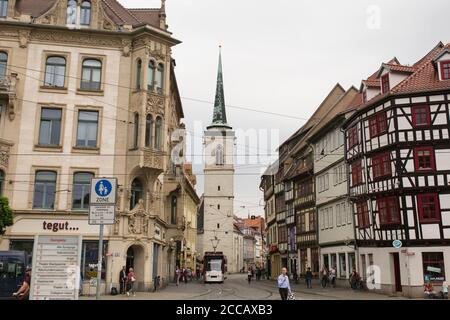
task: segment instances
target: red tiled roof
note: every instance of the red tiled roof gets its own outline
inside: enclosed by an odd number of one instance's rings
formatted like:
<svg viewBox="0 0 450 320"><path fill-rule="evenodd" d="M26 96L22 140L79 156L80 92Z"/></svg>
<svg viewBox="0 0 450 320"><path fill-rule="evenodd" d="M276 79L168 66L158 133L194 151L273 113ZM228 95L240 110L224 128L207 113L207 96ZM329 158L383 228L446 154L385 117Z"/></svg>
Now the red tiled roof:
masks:
<svg viewBox="0 0 450 320"><path fill-rule="evenodd" d="M378 80L363 80L362 82L368 87L381 87L380 81Z"/></svg>
<svg viewBox="0 0 450 320"><path fill-rule="evenodd" d="M126 24L127 25L133 25L133 26L141 24L141 23L130 11L125 8L116 0L102 0L103 7L108 16L117 24L122 25Z"/></svg>
<svg viewBox="0 0 450 320"><path fill-rule="evenodd" d="M384 62L383 67L389 68L392 71L400 72L411 73L415 72L417 69L416 67L412 66L407 66L395 64L385 63Z"/></svg>
<svg viewBox="0 0 450 320"><path fill-rule="evenodd" d="M408 93L444 89L450 89L450 81L443 81L439 80L438 76L438 72L434 66L433 59L439 55L445 49L450 47L450 44L444 45L441 43L428 53L428 55L421 59L419 64L415 64L417 71L396 86L397 87L392 88L391 93Z"/></svg>

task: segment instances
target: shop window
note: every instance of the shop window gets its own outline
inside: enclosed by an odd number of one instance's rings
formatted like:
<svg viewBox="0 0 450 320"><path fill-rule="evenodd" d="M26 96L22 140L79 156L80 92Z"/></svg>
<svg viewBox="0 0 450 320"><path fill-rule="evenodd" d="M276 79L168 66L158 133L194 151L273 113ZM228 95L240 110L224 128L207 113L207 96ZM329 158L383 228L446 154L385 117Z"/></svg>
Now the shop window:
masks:
<svg viewBox="0 0 450 320"><path fill-rule="evenodd" d="M84 280L97 279L98 270L97 266L98 262L98 253L99 245L98 241L83 241L82 246L82 267L83 265L82 271ZM108 244L108 242L103 242L103 252L101 280L106 280L107 262L106 255Z"/></svg>
<svg viewBox="0 0 450 320"><path fill-rule="evenodd" d="M441 282L446 281L445 272L444 256L442 252L423 252L422 255L423 267L424 281L426 282L430 281L435 282Z"/></svg>
<svg viewBox="0 0 450 320"><path fill-rule="evenodd" d="M27 260L26 262L27 266L31 267L32 265L33 251L34 240L11 240L10 243L10 250L23 251L25 252L27 256Z"/></svg>
<svg viewBox="0 0 450 320"><path fill-rule="evenodd" d="M345 253L339 253L339 267L340 265L339 272L339 277L342 278L346 278L347 265L346 264Z"/></svg>

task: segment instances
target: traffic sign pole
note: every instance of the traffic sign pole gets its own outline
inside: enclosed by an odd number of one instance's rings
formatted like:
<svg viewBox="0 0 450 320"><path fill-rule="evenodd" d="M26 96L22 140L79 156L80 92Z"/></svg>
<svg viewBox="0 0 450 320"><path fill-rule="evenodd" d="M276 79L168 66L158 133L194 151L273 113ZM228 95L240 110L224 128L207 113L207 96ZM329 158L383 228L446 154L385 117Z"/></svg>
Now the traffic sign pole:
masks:
<svg viewBox="0 0 450 320"><path fill-rule="evenodd" d="M100 225L99 238L99 248L98 253L97 280L96 296L96 300L99 300L100 298L101 277L102 268L102 264L103 244L103 233L104 225L102 224Z"/></svg>

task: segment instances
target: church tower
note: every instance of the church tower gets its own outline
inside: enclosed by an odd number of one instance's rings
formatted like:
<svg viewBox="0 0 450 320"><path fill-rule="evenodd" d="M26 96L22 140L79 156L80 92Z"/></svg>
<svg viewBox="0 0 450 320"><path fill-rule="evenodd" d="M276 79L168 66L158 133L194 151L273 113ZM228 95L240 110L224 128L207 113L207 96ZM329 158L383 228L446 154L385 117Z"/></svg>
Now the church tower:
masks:
<svg viewBox="0 0 450 320"><path fill-rule="evenodd" d="M212 251L223 252L227 258L227 271L232 273L238 271L235 245L233 240L234 222L234 213L233 209L234 193L234 154L235 134L232 128L227 122L225 103L222 66L221 52L220 51L218 69L216 93L213 114L213 118L212 122L204 133L204 159L205 163L204 172L204 232L201 237L203 253L207 251Z"/></svg>

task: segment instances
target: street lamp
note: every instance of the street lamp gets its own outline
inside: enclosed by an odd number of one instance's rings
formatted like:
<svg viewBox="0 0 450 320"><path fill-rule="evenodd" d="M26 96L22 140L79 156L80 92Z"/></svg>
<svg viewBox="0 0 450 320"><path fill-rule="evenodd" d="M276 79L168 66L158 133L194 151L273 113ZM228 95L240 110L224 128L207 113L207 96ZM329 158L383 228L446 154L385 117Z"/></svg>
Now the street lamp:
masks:
<svg viewBox="0 0 450 320"><path fill-rule="evenodd" d="M214 252L215 254L218 245L220 241L221 240L216 237L218 236L215 236L214 239L210 239L210 240L212 244L213 250L214 248Z"/></svg>

